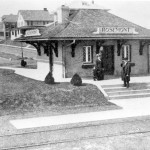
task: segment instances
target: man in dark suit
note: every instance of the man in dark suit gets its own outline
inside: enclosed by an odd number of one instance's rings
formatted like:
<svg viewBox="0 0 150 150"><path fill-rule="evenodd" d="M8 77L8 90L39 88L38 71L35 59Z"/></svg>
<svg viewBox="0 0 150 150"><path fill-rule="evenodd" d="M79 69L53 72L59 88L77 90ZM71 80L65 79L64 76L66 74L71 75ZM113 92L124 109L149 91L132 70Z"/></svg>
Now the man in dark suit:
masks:
<svg viewBox="0 0 150 150"><path fill-rule="evenodd" d="M128 60L126 59L124 59L121 64L122 69L121 72L121 77L124 82L124 86L128 88L129 88L130 75L131 71L131 66Z"/></svg>
<svg viewBox="0 0 150 150"><path fill-rule="evenodd" d="M97 80L95 79L99 80L103 80L104 78L104 68L102 60L102 54L100 53L96 55L97 57L95 65L93 72L94 76L94 80Z"/></svg>

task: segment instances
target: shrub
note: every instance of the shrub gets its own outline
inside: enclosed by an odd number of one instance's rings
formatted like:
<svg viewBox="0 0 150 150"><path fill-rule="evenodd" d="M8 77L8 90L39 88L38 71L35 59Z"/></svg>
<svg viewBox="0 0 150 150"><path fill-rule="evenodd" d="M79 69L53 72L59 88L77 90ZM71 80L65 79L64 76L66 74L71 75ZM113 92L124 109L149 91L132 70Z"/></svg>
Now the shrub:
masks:
<svg viewBox="0 0 150 150"><path fill-rule="evenodd" d="M80 76L76 73L76 75L75 73L71 80L71 84L75 85L76 86L81 86L82 84L82 80Z"/></svg>
<svg viewBox="0 0 150 150"><path fill-rule="evenodd" d="M48 84L54 84L54 78L52 77L52 73L50 71L45 78L45 83Z"/></svg>
<svg viewBox="0 0 150 150"><path fill-rule="evenodd" d="M21 66L25 67L27 64L27 62L22 59L21 62Z"/></svg>

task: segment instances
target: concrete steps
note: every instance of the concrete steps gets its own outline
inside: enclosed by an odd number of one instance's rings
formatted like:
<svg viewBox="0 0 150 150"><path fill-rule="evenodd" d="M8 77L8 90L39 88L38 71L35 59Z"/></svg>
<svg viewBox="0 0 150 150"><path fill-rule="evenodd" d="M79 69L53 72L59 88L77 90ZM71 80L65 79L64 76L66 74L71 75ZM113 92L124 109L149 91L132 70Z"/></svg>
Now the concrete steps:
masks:
<svg viewBox="0 0 150 150"><path fill-rule="evenodd" d="M129 88L123 87L123 85L122 84L108 85L102 85L102 87L107 94L110 100L121 99L128 99L135 98L150 97L150 84L148 83L139 83L137 84L131 84Z"/></svg>

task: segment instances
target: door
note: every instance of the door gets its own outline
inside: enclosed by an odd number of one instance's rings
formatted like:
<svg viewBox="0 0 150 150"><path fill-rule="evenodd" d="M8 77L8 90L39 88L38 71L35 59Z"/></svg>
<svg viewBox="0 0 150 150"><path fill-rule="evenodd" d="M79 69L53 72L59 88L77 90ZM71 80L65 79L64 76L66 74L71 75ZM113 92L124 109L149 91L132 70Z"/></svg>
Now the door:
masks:
<svg viewBox="0 0 150 150"><path fill-rule="evenodd" d="M103 46L103 49L102 58L104 66L106 76L107 75L113 75L114 73L114 46L112 45L108 45L110 46Z"/></svg>

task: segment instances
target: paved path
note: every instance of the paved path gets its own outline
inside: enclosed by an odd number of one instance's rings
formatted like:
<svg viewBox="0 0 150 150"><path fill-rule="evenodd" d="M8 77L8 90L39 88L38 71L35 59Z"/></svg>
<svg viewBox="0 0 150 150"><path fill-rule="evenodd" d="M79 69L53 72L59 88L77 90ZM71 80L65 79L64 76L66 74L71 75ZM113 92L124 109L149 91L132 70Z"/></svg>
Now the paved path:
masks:
<svg viewBox="0 0 150 150"><path fill-rule="evenodd" d="M18 129L22 129L31 128L48 126L59 125L69 124L78 123L88 122L93 121L98 121L102 120L115 119L131 117L144 116L150 115L150 99L148 98L144 98L146 99L140 99L120 100L122 101L114 100L110 102L114 103L117 104L117 105L122 107L124 109L107 111L96 112L84 113L76 114L72 114L57 116L44 117L32 118L25 119L11 120L10 123L15 127Z"/></svg>
<svg viewBox="0 0 150 150"><path fill-rule="evenodd" d="M77 114L71 114L58 116L42 117L24 119L10 120L10 122L15 128L20 129L32 128L48 126L59 125L76 123L83 122L98 121L103 120L114 119L131 117L144 116L150 115L150 98L146 97L146 98L125 99L117 100L111 100L112 103L114 103L119 106L123 108L119 110L104 111L98 112L83 113ZM15 72L18 74L22 75L38 80L43 80L43 76L36 76L36 73L41 74L40 70L34 70L30 69L30 70L19 68L15 68ZM119 79L112 79L110 80L97 81L87 80L82 81L84 82L91 83L97 85L98 88L107 95L108 94L104 92L100 85L105 85L122 84L122 81ZM146 82L150 81L150 77L149 76L145 76L143 77L133 77L131 80L132 83L137 82ZM62 79L56 76L57 80L62 81L70 81L70 79ZM23 70L25 72L22 74Z"/></svg>

